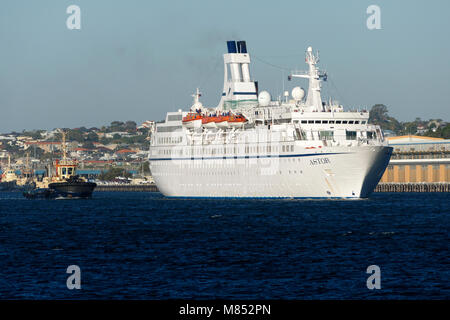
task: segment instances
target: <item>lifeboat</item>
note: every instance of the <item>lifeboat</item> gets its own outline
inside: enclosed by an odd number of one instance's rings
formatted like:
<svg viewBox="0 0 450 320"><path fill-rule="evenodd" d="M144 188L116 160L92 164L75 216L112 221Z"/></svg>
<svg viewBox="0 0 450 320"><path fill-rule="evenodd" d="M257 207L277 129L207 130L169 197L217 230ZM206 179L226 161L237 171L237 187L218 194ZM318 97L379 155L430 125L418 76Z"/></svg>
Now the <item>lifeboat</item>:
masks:
<svg viewBox="0 0 450 320"><path fill-rule="evenodd" d="M183 116L182 123L183 125L188 128L197 128L201 127L202 123L202 118L203 118L201 114L192 112L193 113L188 113L184 118Z"/></svg>
<svg viewBox="0 0 450 320"><path fill-rule="evenodd" d="M230 115L228 119L228 122L229 126L234 127L239 127L243 125L248 120L242 115Z"/></svg>
<svg viewBox="0 0 450 320"><path fill-rule="evenodd" d="M207 116L202 118L202 126L208 128L215 128L217 127L216 122L216 120L217 122L219 117L215 116Z"/></svg>
<svg viewBox="0 0 450 320"><path fill-rule="evenodd" d="M218 128L228 128L229 126L228 121L230 116L228 115L220 115L222 116L218 116L216 121L215 122Z"/></svg>

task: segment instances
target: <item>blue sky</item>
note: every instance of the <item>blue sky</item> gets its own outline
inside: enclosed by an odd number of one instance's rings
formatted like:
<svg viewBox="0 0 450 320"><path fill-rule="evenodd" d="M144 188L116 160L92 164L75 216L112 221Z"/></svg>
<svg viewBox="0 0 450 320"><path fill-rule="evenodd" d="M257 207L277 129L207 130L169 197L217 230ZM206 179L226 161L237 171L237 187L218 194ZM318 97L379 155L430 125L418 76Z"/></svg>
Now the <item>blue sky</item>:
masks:
<svg viewBox="0 0 450 320"><path fill-rule="evenodd" d="M220 1L70 0L42 0L38 1L4 0L0 9L0 132L26 129L106 125L115 120L133 120L137 122L162 119L167 111L188 108L191 104L191 95L198 85L203 93L203 105L216 106L221 94L223 78L222 54L226 51L226 40L246 40L252 59L251 72L254 79L258 80L260 89L268 90L274 96L281 94L285 72L261 61L289 69L305 69L304 52L309 45L320 51L321 65L328 72L331 82L324 84L324 97L331 95L349 108L371 106L379 102L387 105L391 114L401 120L412 120L416 117L449 119L450 73L450 1L382 1L378 0L308 1ZM71 3L81 7L81 30L68 30L66 26L66 9ZM366 26L366 9L371 3L381 7L381 30L368 30ZM306 82L284 82L286 90L298 84L306 88Z"/></svg>

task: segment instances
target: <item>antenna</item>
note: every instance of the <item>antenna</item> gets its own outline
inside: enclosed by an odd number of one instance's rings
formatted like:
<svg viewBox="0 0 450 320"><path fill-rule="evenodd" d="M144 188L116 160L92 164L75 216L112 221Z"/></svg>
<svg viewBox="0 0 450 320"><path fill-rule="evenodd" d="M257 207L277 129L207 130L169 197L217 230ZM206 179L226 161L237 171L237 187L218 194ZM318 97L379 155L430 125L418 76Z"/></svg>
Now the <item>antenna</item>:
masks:
<svg viewBox="0 0 450 320"><path fill-rule="evenodd" d="M63 159L66 160L66 152L67 154L66 147L66 134L62 129L62 147L63 155Z"/></svg>
<svg viewBox="0 0 450 320"><path fill-rule="evenodd" d="M63 154L63 160L65 161L67 157L66 142L66 133L63 129L59 129L57 130L61 133L62 137L62 144L61 146Z"/></svg>

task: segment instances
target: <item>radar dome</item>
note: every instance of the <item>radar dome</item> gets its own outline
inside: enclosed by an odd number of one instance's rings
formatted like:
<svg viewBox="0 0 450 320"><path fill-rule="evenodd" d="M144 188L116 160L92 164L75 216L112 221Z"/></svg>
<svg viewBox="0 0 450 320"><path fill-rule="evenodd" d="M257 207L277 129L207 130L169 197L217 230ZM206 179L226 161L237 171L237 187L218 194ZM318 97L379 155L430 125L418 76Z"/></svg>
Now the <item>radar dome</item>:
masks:
<svg viewBox="0 0 450 320"><path fill-rule="evenodd" d="M261 91L258 96L258 101L259 105L264 107L269 105L270 101L271 101L271 97L269 92L265 91Z"/></svg>
<svg viewBox="0 0 450 320"><path fill-rule="evenodd" d="M293 88L291 93L293 98L295 101L299 101L303 99L305 95L305 90L300 87L297 87Z"/></svg>

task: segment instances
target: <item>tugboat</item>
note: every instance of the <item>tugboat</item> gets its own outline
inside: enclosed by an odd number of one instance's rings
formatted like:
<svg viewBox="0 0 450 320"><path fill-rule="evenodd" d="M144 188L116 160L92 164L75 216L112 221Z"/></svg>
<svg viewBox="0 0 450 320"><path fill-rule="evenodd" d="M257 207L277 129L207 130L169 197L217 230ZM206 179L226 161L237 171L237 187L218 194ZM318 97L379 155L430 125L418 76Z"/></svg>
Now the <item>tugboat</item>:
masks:
<svg viewBox="0 0 450 320"><path fill-rule="evenodd" d="M15 190L18 191L27 191L32 190L36 188L36 183L33 176L33 171L30 167L29 154L29 152L27 152L26 161L26 166L21 171L21 175L17 180L16 185L17 183Z"/></svg>
<svg viewBox="0 0 450 320"><path fill-rule="evenodd" d="M96 183L90 182L87 181L76 174L77 164L76 160L69 159L67 156L65 132L61 130L62 136L62 144L63 158L55 161L56 172L56 176L51 178L47 188L42 188L27 192L24 192L24 196L28 198L60 198L67 199L86 198L90 198L96 186Z"/></svg>
<svg viewBox="0 0 450 320"><path fill-rule="evenodd" d="M18 176L16 175L15 171L11 166L11 162L10 155L8 155L8 165L6 169L5 168L0 178L0 191L11 191L15 189L17 185Z"/></svg>

